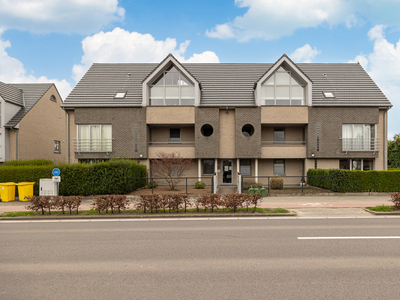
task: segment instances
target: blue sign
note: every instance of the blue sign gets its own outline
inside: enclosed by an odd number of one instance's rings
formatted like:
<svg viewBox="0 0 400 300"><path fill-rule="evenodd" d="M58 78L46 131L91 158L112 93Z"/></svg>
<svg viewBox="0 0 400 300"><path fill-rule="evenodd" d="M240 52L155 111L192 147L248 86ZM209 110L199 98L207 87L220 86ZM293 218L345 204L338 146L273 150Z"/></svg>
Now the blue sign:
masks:
<svg viewBox="0 0 400 300"><path fill-rule="evenodd" d="M58 168L54 168L52 171L52 175L55 176L59 176L60 174L60 170Z"/></svg>

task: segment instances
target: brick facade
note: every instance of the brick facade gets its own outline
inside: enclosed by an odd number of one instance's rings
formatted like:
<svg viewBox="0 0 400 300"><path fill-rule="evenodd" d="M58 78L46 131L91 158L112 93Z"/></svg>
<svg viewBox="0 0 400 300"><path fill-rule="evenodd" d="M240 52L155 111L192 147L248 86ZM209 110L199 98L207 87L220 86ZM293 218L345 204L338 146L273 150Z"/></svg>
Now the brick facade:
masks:
<svg viewBox="0 0 400 300"><path fill-rule="evenodd" d="M197 107L196 110L195 136L196 154L195 152L196 158L219 158L219 136L220 132L219 121L219 108L201 108ZM213 135L206 137L201 133L201 127L206 124L210 124L213 128Z"/></svg>
<svg viewBox="0 0 400 300"><path fill-rule="evenodd" d="M378 152L362 151L342 152L342 124L379 124L379 109L372 107L309 107L309 123L307 129L307 157L310 158L313 152L315 158L354 158L358 157L363 158L378 158ZM317 132L319 126L319 151L317 151ZM377 126L383 126L382 124Z"/></svg>
<svg viewBox="0 0 400 300"><path fill-rule="evenodd" d="M236 158L261 158L261 107L256 108L236 108L235 113L235 140ZM254 126L254 131L253 135L248 137L243 134L242 131L243 126L247 124Z"/></svg>
<svg viewBox="0 0 400 300"><path fill-rule="evenodd" d="M139 158L141 154L143 158L147 158L148 138L148 132L146 122L146 108L75 108L75 124L112 124L112 130L113 144L112 153L106 154L108 153L75 153L75 159L96 158L103 158L103 159L115 157L130 158Z"/></svg>

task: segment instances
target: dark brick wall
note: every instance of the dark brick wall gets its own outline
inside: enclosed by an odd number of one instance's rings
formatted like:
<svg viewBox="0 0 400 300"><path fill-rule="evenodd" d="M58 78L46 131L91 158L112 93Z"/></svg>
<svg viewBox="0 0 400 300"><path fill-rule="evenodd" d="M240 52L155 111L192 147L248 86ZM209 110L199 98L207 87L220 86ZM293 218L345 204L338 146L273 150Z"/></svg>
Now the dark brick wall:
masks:
<svg viewBox="0 0 400 300"><path fill-rule="evenodd" d="M219 108L206 108L196 107L195 132L196 158L218 158L219 156ZM201 132L201 127L206 124L210 124L213 128L213 134L208 137L203 136Z"/></svg>
<svg viewBox="0 0 400 300"><path fill-rule="evenodd" d="M363 107L309 107L309 122L306 135L307 139L307 157L311 158L311 153L314 153L315 158L357 158L355 157L371 158L378 157L378 152L360 151L353 151L346 153L342 151L342 142L340 138L342 137L342 124L378 124L379 120L379 108ZM317 125L319 125L319 151L317 151Z"/></svg>
<svg viewBox="0 0 400 300"><path fill-rule="evenodd" d="M261 107L255 108L236 108L235 113L235 150L237 158L261 158ZM251 124L254 128L254 134L249 137L244 136L242 132L242 127L247 124Z"/></svg>
<svg viewBox="0 0 400 300"><path fill-rule="evenodd" d="M135 158L139 158L141 154L143 158L147 158L148 135L146 121L146 112L145 108L75 108L75 124L112 124L113 150L107 157L106 153L81 153L81 155L75 154L75 158L79 159L90 158L108 158L112 157ZM135 144L137 139L137 147Z"/></svg>

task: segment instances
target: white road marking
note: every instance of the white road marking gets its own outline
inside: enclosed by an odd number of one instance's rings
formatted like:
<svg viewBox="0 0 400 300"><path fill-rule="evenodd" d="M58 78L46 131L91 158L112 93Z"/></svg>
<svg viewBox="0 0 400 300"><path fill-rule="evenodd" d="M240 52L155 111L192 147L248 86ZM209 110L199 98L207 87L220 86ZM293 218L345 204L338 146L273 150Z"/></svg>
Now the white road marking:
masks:
<svg viewBox="0 0 400 300"><path fill-rule="evenodd" d="M354 237L298 237L299 240L314 240L331 239L400 239L400 236L356 236Z"/></svg>

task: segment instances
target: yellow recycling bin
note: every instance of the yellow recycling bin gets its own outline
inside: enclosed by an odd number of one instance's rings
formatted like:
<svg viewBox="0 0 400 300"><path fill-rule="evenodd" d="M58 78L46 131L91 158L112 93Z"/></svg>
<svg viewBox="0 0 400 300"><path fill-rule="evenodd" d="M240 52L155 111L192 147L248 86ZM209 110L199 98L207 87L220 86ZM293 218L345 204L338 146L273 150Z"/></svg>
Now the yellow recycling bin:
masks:
<svg viewBox="0 0 400 300"><path fill-rule="evenodd" d="M25 197L29 197L33 196L33 187L35 183L36 182L22 182L17 184L18 187L19 201L29 201L29 199L25 199Z"/></svg>
<svg viewBox="0 0 400 300"><path fill-rule="evenodd" d="M17 185L13 182L8 182L6 183L1 183L1 198L3 202L10 202L15 200L15 185Z"/></svg>

